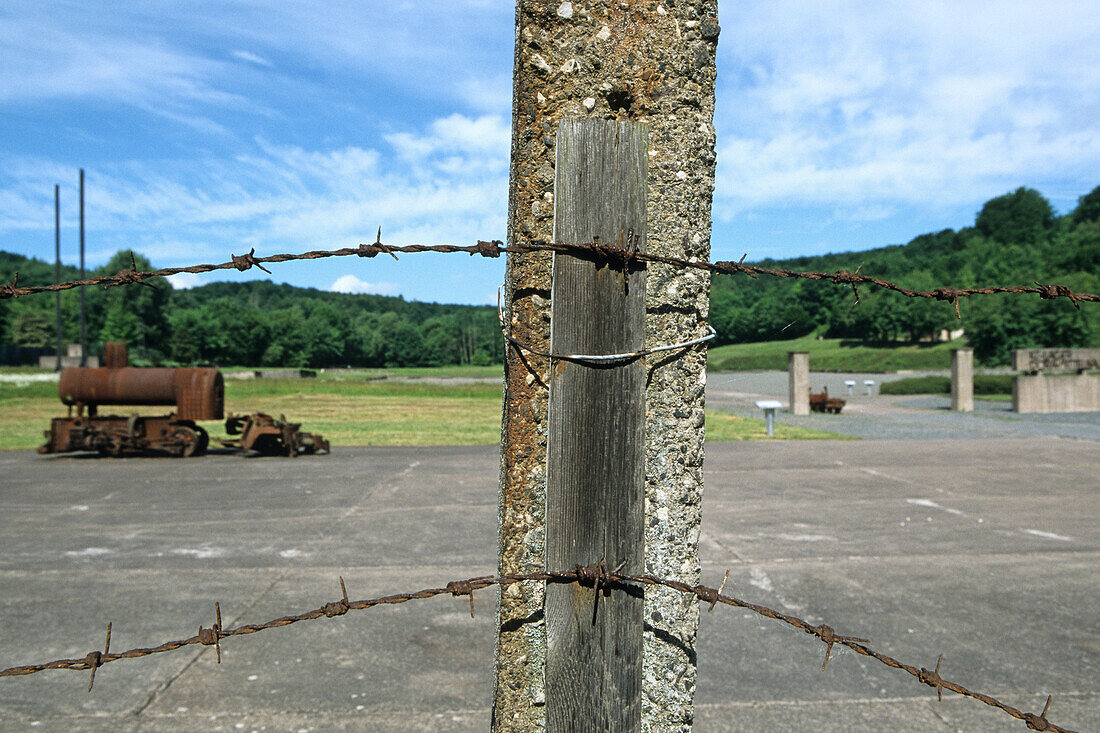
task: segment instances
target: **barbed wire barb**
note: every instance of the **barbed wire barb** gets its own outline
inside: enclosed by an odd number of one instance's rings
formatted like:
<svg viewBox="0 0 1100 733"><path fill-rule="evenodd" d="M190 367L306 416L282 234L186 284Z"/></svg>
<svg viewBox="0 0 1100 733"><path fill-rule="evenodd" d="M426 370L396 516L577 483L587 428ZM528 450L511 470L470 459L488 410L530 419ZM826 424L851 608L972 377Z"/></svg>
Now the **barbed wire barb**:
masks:
<svg viewBox="0 0 1100 733"><path fill-rule="evenodd" d="M222 621L219 602L215 602L215 623L209 630L200 625L197 634L198 643L209 646L214 644L216 651L216 659L219 665L221 661L220 640L222 628Z"/></svg>
<svg viewBox="0 0 1100 733"><path fill-rule="evenodd" d="M943 659L943 654L941 653L938 658L934 671L930 671L922 667L918 678L922 683L935 688L937 692L938 700L942 702L943 681L939 674Z"/></svg>
<svg viewBox="0 0 1100 733"><path fill-rule="evenodd" d="M88 690L89 694L93 688L97 669L103 664L102 660L103 656L109 654L110 644L112 629L112 623L108 621L105 644L102 652L98 651L90 652L86 658L91 670Z"/></svg>
<svg viewBox="0 0 1100 733"><path fill-rule="evenodd" d="M727 568L722 581L715 594L713 600L710 601L710 605L708 609L708 613L712 612L717 602L718 598L722 593L731 572L730 568Z"/></svg>
<svg viewBox="0 0 1100 733"><path fill-rule="evenodd" d="M1040 731L1048 731L1057 729L1045 719L1052 701L1052 695L1048 695L1048 697L1041 713L1037 715L1030 713L1025 713L1025 723L1029 729Z"/></svg>

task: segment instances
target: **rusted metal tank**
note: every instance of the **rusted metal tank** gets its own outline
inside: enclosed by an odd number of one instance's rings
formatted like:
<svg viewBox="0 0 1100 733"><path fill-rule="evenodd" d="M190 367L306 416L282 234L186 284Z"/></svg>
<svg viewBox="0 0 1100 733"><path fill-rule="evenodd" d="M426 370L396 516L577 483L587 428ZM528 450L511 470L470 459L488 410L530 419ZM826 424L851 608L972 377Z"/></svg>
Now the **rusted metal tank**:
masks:
<svg viewBox="0 0 1100 733"><path fill-rule="evenodd" d="M211 368L160 368L108 367L92 368L85 367L63 369L59 382L59 397L64 404L78 408L87 407L90 415L95 415L99 405L131 406L142 405L175 406L177 418L183 420L209 420L222 419L224 410L224 380L219 370Z"/></svg>

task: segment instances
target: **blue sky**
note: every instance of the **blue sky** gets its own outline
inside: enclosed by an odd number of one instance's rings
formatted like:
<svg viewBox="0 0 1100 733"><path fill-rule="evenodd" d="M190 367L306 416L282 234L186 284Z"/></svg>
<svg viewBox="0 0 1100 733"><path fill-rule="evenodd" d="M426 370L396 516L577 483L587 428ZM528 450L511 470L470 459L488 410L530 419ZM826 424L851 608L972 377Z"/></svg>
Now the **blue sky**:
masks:
<svg viewBox="0 0 1100 733"><path fill-rule="evenodd" d="M75 2L7 0L0 10L0 249L53 260L53 184L62 184L63 260L77 262L77 169L85 168L88 263L95 267L119 249L135 249L160 266L222 261L253 246L259 254L357 245L382 226L385 243L466 243L505 236L514 3L489 0L354 2ZM969 225L983 201L1022 185L1040 189L1062 213L1100 181L1100 4L1093 1L895 0L891 2L720 1L718 158L711 257L755 259L862 249L907 241L919 233ZM409 255L401 260L349 258L274 266L274 280L318 288L380 293L441 302L494 303L503 264L451 255ZM208 281L211 275L177 279L182 287ZM268 276L254 272L217 274L220 279Z"/></svg>

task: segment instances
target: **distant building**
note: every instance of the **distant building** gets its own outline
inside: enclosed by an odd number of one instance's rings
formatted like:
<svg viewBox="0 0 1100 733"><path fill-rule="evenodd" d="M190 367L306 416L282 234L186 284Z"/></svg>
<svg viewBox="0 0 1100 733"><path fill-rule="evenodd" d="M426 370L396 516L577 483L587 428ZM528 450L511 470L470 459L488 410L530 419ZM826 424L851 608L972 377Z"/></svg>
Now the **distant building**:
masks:
<svg viewBox="0 0 1100 733"><path fill-rule="evenodd" d="M61 363L62 368L75 367L80 367L82 349L80 343L71 343L67 345L66 354L62 356ZM57 362L57 358L56 354L40 355L38 362L40 368L52 369L56 367ZM91 367L96 367L100 366L100 357L93 355L89 355L86 361L86 366Z"/></svg>

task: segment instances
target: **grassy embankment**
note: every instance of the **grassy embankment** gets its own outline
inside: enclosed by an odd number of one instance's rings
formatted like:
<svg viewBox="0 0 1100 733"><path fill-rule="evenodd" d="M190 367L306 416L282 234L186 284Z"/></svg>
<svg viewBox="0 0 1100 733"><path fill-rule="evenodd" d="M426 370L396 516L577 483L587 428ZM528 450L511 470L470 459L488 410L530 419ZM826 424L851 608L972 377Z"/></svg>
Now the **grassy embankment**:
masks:
<svg viewBox="0 0 1100 733"><path fill-rule="evenodd" d="M400 376L404 379L379 379L383 372L347 374L333 373L310 379L226 379L226 412L264 412L302 423L303 430L323 434L335 446L362 445L488 445L500 442L501 392L500 384L419 382L415 378L450 376L466 377L499 375L500 367L482 367L456 370L389 370L385 376ZM32 449L41 444L50 418L66 414L54 382L36 382L20 385L0 381L0 449ZM708 410L707 440L720 441L766 439L763 422ZM814 439L842 437L807 429L777 425L775 439ZM218 422L202 423L213 437L224 436L224 425ZM142 414L158 414L157 408L142 408ZM128 408L117 408L117 413L128 414Z"/></svg>
<svg viewBox="0 0 1100 733"><path fill-rule="evenodd" d="M786 370L788 366L788 351L804 351L809 353L810 367L813 371L887 372L905 370L937 370L950 368L951 349L961 346L960 342L919 345L897 345L877 346L854 343L839 339L817 339L814 335L791 340L729 345L713 348L708 352L708 370L717 371Z"/></svg>

